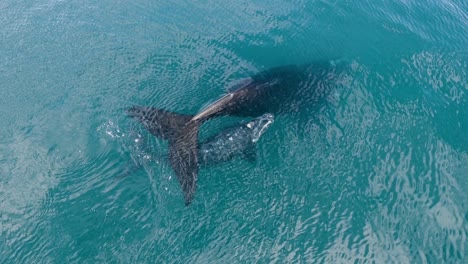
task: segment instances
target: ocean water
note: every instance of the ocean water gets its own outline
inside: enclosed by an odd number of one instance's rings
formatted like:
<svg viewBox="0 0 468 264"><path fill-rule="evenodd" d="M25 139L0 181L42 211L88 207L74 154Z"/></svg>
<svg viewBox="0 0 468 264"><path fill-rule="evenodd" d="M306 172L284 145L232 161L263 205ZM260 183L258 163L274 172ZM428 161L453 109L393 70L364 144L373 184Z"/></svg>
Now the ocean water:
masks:
<svg viewBox="0 0 468 264"><path fill-rule="evenodd" d="M462 0L384 1L149 1L145 0L111 1L3 0L0 7L0 263L468 263L468 3ZM139 124L125 115L125 109L133 105L147 105L184 113L194 113L223 94L236 80L276 66L309 63L323 60L333 65L326 74L330 91L317 106L299 107L295 115L280 115L257 143L257 161L252 163L239 158L220 165L201 169L196 194L192 205L185 207L180 186L171 168L164 160L153 158L167 153L167 143L152 136ZM201 136L207 136L247 118L220 118L208 122L202 127Z"/></svg>

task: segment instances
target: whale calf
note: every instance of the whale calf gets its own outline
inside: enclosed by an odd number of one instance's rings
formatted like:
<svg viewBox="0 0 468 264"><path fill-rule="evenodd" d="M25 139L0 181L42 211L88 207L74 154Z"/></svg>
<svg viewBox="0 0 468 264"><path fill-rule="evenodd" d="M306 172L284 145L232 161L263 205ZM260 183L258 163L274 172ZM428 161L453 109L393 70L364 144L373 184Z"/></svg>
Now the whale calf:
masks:
<svg viewBox="0 0 468 264"><path fill-rule="evenodd" d="M245 160L252 162L256 161L256 143L274 121L274 116L268 113L253 119L248 122L242 122L239 124L227 127L215 134L200 142L198 146L199 167L207 167L227 162L237 157L241 157ZM144 152L145 159L160 162L167 162L166 156L158 154L150 154L149 146L147 146L144 139L138 134L136 134L137 139L133 140L137 143L137 149ZM126 168L117 178L123 178L142 168L143 164L138 162Z"/></svg>
<svg viewBox="0 0 468 264"><path fill-rule="evenodd" d="M248 122L239 125L228 127L216 134L201 142L198 148L198 157L199 166L208 166L226 162L237 156L240 156L247 160L254 161L256 158L256 143L266 130L274 121L274 115L267 113Z"/></svg>
<svg viewBox="0 0 468 264"><path fill-rule="evenodd" d="M143 123L152 134L158 137L169 141L169 161L181 185L186 205L190 204L195 193L198 174L199 155L198 148L198 131L202 123L213 118L226 115L237 116L259 116L266 113L281 113L293 110L295 105L302 101L317 101L326 93L322 82L326 77L331 65L327 62L315 64L283 66L264 71L243 80L229 89L226 94L194 115L180 114L161 109L150 107L134 106L127 110L128 115Z"/></svg>

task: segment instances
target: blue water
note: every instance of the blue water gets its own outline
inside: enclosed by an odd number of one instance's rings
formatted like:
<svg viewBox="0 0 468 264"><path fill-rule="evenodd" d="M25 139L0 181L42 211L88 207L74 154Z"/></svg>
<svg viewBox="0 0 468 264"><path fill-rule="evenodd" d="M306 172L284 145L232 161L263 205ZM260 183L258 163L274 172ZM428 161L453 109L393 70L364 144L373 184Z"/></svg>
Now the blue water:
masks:
<svg viewBox="0 0 468 264"><path fill-rule="evenodd" d="M178 1L59 1L3 0L0 7L0 263L428 263L468 263L468 3L462 0L428 1ZM125 109L132 105L148 105L185 113L194 113L217 98L236 80L276 66L306 63L324 60L337 67L328 73L331 92L314 111L299 108L299 114L279 116L257 143L257 161L251 164L239 158L218 166L201 169L195 200L185 208L180 186L170 166L152 156L166 153L168 143L154 138L133 120L125 116ZM206 122L200 135L209 135L245 119L222 118ZM129 170L140 163L141 169Z"/></svg>

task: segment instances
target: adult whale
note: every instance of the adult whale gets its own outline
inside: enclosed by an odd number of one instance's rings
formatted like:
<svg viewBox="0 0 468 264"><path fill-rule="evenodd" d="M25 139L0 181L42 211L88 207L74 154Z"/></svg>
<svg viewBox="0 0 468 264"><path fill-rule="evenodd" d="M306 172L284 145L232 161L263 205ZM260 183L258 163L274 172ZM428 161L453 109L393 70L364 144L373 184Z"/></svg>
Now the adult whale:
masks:
<svg viewBox="0 0 468 264"><path fill-rule="evenodd" d="M298 105L302 102L316 102L327 93L326 80L330 78L331 69L335 67L328 62L324 62L306 65L295 65L279 67L264 71L243 80L229 89L226 94L200 111L195 115L180 114L156 108L138 106L134 106L127 110L128 114L143 123L153 135L169 141L169 160L182 187L186 205L191 204L196 188L199 160L198 153L198 133L200 125L204 122L215 117L226 115L237 116L257 116L267 113L283 113L296 110Z"/></svg>

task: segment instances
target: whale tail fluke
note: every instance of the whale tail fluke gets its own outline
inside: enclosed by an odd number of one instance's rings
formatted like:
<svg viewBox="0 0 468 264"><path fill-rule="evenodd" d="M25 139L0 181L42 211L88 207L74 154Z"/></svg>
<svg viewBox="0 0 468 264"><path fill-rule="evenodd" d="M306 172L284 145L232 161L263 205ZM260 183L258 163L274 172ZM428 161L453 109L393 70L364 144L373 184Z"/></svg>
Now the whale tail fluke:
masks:
<svg viewBox="0 0 468 264"><path fill-rule="evenodd" d="M169 160L171 165L177 176L182 188L184 194L185 204L187 207L191 202L195 193L198 174L198 132L200 125L200 123L196 121L189 121L186 125L174 139L169 139Z"/></svg>
<svg viewBox="0 0 468 264"><path fill-rule="evenodd" d="M133 106L127 110L127 114L142 123L145 127L150 132L157 137L162 138L160 139L170 140L178 136L178 132L192 119L193 115L187 115L171 112L161 109L151 107L139 106Z"/></svg>
<svg viewBox="0 0 468 264"><path fill-rule="evenodd" d="M169 159L171 166L175 172L184 193L185 205L189 205L193 198L195 192L198 175L198 133L201 121L192 120L193 116L175 113L160 109L150 107L134 106L127 110L127 114L140 122L154 135L162 139L168 140L169 144Z"/></svg>

